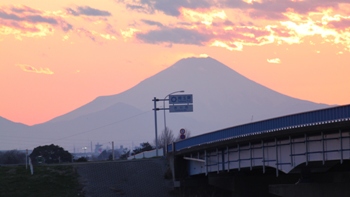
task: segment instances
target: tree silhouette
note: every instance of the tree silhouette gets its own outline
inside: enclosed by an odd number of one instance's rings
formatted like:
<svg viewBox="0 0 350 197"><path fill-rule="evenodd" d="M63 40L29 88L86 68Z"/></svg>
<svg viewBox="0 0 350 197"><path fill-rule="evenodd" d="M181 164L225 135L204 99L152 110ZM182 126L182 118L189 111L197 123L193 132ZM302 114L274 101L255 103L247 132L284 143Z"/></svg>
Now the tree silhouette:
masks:
<svg viewBox="0 0 350 197"><path fill-rule="evenodd" d="M48 145L36 147L30 155L30 157L33 163L37 163L36 160L39 156L43 157L44 159L44 163L50 164L53 163L67 162L71 162L72 158L72 155L67 151L57 145L50 144L52 145Z"/></svg>
<svg viewBox="0 0 350 197"><path fill-rule="evenodd" d="M125 152L119 157L119 159L126 160L130 155L130 150Z"/></svg>
<svg viewBox="0 0 350 197"><path fill-rule="evenodd" d="M87 162L88 161L86 157L81 157L77 159L76 162Z"/></svg>
<svg viewBox="0 0 350 197"><path fill-rule="evenodd" d="M9 150L11 151L1 152L0 153L0 164L18 164L25 163L25 159L26 157L25 153L21 152L17 150Z"/></svg>
<svg viewBox="0 0 350 197"><path fill-rule="evenodd" d="M159 148L163 148L167 145L170 144L175 141L175 138L172 130L167 127L166 127L158 137L158 146ZM156 145L156 140L154 140L154 144Z"/></svg>
<svg viewBox="0 0 350 197"><path fill-rule="evenodd" d="M131 155L135 155L142 152L147 151L153 150L153 147L148 143L150 142L145 142L140 144L141 147L134 149Z"/></svg>

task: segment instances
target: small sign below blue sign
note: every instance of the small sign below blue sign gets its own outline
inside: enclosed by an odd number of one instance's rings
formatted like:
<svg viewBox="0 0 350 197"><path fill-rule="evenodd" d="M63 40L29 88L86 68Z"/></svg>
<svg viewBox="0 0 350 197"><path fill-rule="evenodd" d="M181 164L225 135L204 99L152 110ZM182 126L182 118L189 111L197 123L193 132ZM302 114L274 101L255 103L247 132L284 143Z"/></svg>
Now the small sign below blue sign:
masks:
<svg viewBox="0 0 350 197"><path fill-rule="evenodd" d="M189 105L185 104L187 105L170 105L169 108L169 112L193 112L193 105Z"/></svg>

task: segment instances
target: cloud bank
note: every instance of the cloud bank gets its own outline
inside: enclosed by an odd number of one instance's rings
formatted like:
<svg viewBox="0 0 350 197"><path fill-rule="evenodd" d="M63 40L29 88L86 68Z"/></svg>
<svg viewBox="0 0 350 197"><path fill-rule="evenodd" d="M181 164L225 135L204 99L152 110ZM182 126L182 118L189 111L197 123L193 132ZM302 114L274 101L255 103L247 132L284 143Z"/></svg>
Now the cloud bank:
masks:
<svg viewBox="0 0 350 197"><path fill-rule="evenodd" d="M246 46L257 46L275 43L276 44L302 44L307 37L320 36L325 40L322 41L343 45L348 51L350 47L350 35L346 32L350 30L350 2L346 0L337 0L333 1L323 0L272 0L217 0L213 1L201 0L179 0L175 1L169 0L158 1L154 0L119 0L118 3L123 3L127 9L137 12L147 13L159 18L162 15L169 16L177 19L178 23L166 23L142 19L141 22L159 28L144 30L135 34L135 38L147 43L158 44L164 43L175 44L186 44L190 45L223 47L229 50L241 50Z"/></svg>
<svg viewBox="0 0 350 197"><path fill-rule="evenodd" d="M51 75L55 73L48 68L36 68L30 65L24 64L18 64L16 65L20 67L22 71L35 73L40 74L46 74Z"/></svg>

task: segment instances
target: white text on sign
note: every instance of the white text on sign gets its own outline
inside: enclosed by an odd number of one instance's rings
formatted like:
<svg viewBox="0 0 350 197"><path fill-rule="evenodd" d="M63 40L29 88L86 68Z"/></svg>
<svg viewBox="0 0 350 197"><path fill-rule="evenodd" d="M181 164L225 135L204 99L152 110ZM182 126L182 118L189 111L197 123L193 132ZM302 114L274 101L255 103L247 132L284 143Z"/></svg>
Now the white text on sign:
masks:
<svg viewBox="0 0 350 197"><path fill-rule="evenodd" d="M170 105L169 108L169 112L193 112L193 105Z"/></svg>
<svg viewBox="0 0 350 197"><path fill-rule="evenodd" d="M170 95L169 98L169 104L178 104L193 103L193 98L192 94L185 94L181 95Z"/></svg>

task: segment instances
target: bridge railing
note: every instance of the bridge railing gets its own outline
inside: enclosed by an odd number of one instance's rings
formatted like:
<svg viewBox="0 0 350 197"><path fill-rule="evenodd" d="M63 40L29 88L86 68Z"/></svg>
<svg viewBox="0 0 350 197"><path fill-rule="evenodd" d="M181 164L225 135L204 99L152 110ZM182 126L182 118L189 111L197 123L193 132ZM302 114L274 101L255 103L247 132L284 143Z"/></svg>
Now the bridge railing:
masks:
<svg viewBox="0 0 350 197"><path fill-rule="evenodd" d="M350 120L350 105L343 105L345 106L340 106L324 109L306 112L284 116L275 118L242 125L232 127L196 136L174 143L174 148L171 143L167 147L167 152L173 152L173 149L176 151L196 146L230 139L240 137L259 134L267 132L274 132L287 129L299 127L304 127L313 125L329 123L333 121L346 121Z"/></svg>

